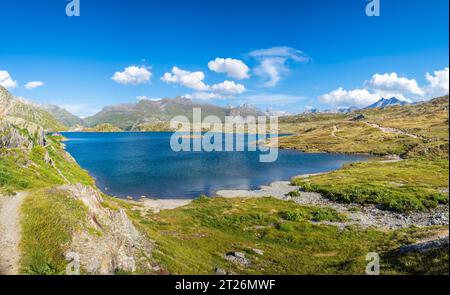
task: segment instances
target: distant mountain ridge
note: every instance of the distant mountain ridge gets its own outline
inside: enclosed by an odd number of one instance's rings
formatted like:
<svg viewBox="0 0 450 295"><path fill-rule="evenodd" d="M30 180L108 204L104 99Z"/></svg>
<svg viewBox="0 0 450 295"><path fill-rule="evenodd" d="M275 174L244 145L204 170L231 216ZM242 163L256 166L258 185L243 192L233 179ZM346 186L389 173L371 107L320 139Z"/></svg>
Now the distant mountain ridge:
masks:
<svg viewBox="0 0 450 295"><path fill-rule="evenodd" d="M168 122L173 118L177 116L184 116L192 120L193 112L193 108L201 108L203 118L213 115L218 117L223 120L227 116L255 116L266 115L266 113L253 106L246 104L236 107L222 107L217 105L197 103L187 98L181 97L171 99L167 98L155 101L153 100L141 100L137 103L123 104L104 107L100 112L88 118L84 119L85 126L92 127L102 124L110 124L125 130L139 130L139 125L144 124L157 124L163 122Z"/></svg>
<svg viewBox="0 0 450 295"><path fill-rule="evenodd" d="M49 104L47 105L43 105L42 108L55 117L58 121L62 123L67 127L82 126L85 122L80 118L78 116L74 115L65 109L56 105Z"/></svg>
<svg viewBox="0 0 450 295"><path fill-rule="evenodd" d="M408 101L397 99L399 98L393 97L388 99L383 98L378 101L375 103L365 108L365 109L384 108L392 106L402 106L410 104Z"/></svg>

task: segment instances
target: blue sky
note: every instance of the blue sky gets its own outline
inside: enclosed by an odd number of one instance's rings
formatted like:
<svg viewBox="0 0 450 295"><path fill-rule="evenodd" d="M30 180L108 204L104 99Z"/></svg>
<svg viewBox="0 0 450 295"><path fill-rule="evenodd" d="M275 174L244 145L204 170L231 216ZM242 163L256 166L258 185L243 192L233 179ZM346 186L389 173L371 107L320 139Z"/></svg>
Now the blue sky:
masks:
<svg viewBox="0 0 450 295"><path fill-rule="evenodd" d="M421 100L448 93L449 0L380 0L381 17L368 17L364 11L368 0L226 0L81 0L81 17L67 17L65 11L68 0L0 0L0 24L2 28L0 48L0 82L15 94L43 103L56 103L83 117L94 113L106 105L134 102L139 98L174 97L184 95L219 105L235 105L247 102L262 108L270 108L295 113L313 107L328 109L352 105L363 106L383 96L394 96L411 100Z"/></svg>

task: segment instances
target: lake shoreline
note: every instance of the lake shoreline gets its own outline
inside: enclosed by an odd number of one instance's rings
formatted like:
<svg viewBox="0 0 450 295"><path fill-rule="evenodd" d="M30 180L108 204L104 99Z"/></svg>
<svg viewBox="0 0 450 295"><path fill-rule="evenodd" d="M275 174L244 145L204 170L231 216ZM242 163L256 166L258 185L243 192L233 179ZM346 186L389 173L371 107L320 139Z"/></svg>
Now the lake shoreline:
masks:
<svg viewBox="0 0 450 295"><path fill-rule="evenodd" d="M143 196L155 199L194 199L202 194L213 196L217 191L227 189L246 189L256 190L275 181L284 181L303 174L338 170L347 164L366 161L370 158L366 155L348 155L341 153L307 153L298 151L280 150L278 160L273 163L261 163L258 159L259 153L249 151L233 153L208 152L196 153L176 153L169 147L170 133L163 134L150 132L145 135L138 133L134 135L101 135L84 133L70 134L66 133L65 149L95 180L97 187L105 193L123 199L133 199L137 200ZM239 169L230 169L230 162L234 167Z"/></svg>

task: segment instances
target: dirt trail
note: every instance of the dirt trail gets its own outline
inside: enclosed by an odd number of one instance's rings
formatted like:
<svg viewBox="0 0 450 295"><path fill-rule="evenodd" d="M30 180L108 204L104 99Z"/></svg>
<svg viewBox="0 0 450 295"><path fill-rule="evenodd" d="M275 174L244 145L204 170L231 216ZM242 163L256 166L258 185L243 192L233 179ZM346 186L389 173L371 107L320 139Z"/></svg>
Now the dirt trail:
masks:
<svg viewBox="0 0 450 295"><path fill-rule="evenodd" d="M369 126L372 127L377 128L381 131L385 133L390 133L403 135L408 136L412 138L418 139L419 137L419 136L405 132L405 131L399 129L387 127L383 127L379 125L374 123L364 122L365 123Z"/></svg>
<svg viewBox="0 0 450 295"><path fill-rule="evenodd" d="M336 133L340 131L338 130L337 126L333 126L333 128L331 136L333 137L337 137Z"/></svg>
<svg viewBox="0 0 450 295"><path fill-rule="evenodd" d="M0 275L11 275L18 274L20 257L19 246L21 236L20 217L20 208L26 195L26 193L21 192L14 196L4 196L0 195Z"/></svg>

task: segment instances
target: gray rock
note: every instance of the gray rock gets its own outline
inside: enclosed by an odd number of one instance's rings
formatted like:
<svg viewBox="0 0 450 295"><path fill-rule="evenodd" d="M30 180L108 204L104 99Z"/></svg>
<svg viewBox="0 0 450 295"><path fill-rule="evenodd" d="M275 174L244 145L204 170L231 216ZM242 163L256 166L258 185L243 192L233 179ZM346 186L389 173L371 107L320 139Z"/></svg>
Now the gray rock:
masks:
<svg viewBox="0 0 450 295"><path fill-rule="evenodd" d="M215 271L216 275L227 275L227 272L224 270L220 268L216 268Z"/></svg>
<svg viewBox="0 0 450 295"><path fill-rule="evenodd" d="M98 274L102 275L113 274L118 270L129 272L134 272L138 270L144 271L150 271L148 262L153 248L153 242L149 240L137 230L123 209L116 211L103 206L104 201L100 193L93 188L81 185L70 185L57 188L66 192L72 198L81 201L88 209L88 220L90 228L94 229L100 234L93 234L88 230L82 229L74 233L72 238L72 242L69 248L69 252L78 253L80 260L80 264L85 271L90 274Z"/></svg>
<svg viewBox="0 0 450 295"><path fill-rule="evenodd" d="M253 252L261 256L264 255L264 251L259 249L252 249Z"/></svg>
<svg viewBox="0 0 450 295"><path fill-rule="evenodd" d="M398 254L405 254L413 252L425 252L438 249L444 248L449 246L449 238L447 235L447 237L436 240L410 245L403 246L399 248L398 252L400 253Z"/></svg>
<svg viewBox="0 0 450 295"><path fill-rule="evenodd" d="M225 259L239 265L246 266L250 265L251 264L250 260L246 258L244 253L238 252L230 252L225 255Z"/></svg>

